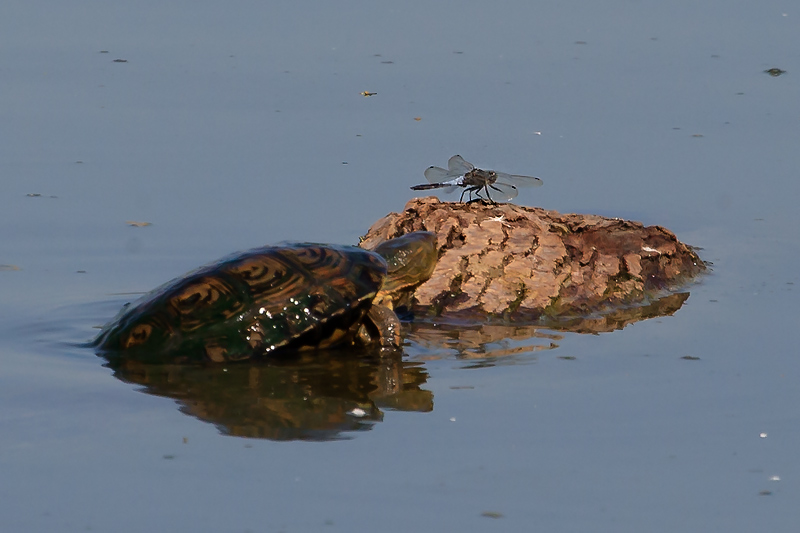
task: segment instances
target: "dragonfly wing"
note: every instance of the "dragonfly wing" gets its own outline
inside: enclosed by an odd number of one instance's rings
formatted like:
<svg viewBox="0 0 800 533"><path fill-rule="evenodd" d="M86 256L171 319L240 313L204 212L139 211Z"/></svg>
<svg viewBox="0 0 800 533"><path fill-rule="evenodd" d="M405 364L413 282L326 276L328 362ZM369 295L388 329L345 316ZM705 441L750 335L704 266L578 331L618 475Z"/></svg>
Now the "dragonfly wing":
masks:
<svg viewBox="0 0 800 533"><path fill-rule="evenodd" d="M542 186L543 182L540 178L530 176L518 175L513 175L500 172L496 172L497 181L516 186L519 187Z"/></svg>
<svg viewBox="0 0 800 533"><path fill-rule="evenodd" d="M469 172L475 168L472 164L466 161L460 155L456 155L451 157L448 161L448 167L450 175L461 175L465 174Z"/></svg>
<svg viewBox="0 0 800 533"><path fill-rule="evenodd" d="M417 186L411 188L415 190L424 190L436 188L441 188L446 194L455 191L461 184L463 180L463 176L453 176L449 171L439 167L431 166L424 173L426 178L432 186L428 187Z"/></svg>
<svg viewBox="0 0 800 533"><path fill-rule="evenodd" d="M506 202L516 197L518 193L518 189L513 184L497 182L488 185L489 195L492 200L496 202ZM486 193L485 189L481 189L479 192L485 195Z"/></svg>
<svg viewBox="0 0 800 533"><path fill-rule="evenodd" d="M464 176L457 176L457 177L448 179L439 184L440 187L443 188L445 193L450 193L454 191L459 187L463 187Z"/></svg>
<svg viewBox="0 0 800 533"><path fill-rule="evenodd" d="M425 170L424 174L427 180L431 183L440 183L446 181L452 177L448 174L448 170L438 167L432 166Z"/></svg>

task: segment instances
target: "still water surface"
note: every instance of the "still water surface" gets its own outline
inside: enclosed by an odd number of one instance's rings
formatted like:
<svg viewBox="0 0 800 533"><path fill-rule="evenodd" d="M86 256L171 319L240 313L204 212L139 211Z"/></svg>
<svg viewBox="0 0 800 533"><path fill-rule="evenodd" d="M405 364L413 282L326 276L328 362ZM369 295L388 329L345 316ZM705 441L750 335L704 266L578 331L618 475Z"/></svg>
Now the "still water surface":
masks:
<svg viewBox="0 0 800 533"><path fill-rule="evenodd" d="M135 4L7 2L0 17L3 177L0 192L0 308L0 531L522 531L794 531L799 520L800 360L797 356L800 169L799 13L790 2L576 2L418 3L345 2L311 8L293 3L148 2ZM425 168L458 153L482 168L540 176L545 186L520 192L517 204L622 217L667 226L714 264L678 313L596 336L540 331L533 338L500 340L484 347L501 357L411 342L404 360L379 368L350 363L335 368L352 386L306 409L296 394L275 400L275 383L316 392L327 386L324 365L236 369L225 375L127 375L109 368L80 344L135 294L230 252L281 240L354 243L379 216L402 209ZM269 434L244 421L252 404L279 418ZM183 379L206 395L175 399L169 388ZM242 383L243 396L223 399L214 384ZM386 382L406 384L401 390L375 393ZM774 66L788 71L777 78L763 72Z"/></svg>

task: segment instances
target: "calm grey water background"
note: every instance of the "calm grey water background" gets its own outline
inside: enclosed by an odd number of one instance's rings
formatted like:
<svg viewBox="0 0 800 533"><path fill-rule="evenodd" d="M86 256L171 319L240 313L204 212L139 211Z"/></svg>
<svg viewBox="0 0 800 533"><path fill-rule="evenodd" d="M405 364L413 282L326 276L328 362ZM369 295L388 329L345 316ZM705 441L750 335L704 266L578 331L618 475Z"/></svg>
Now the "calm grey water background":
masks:
<svg viewBox="0 0 800 533"><path fill-rule="evenodd" d="M795 531L800 517L798 306L800 123L800 12L794 2L582 1L563 2L339 2L330 4L285 2L5 2L0 10L0 264L17 266L0 272L0 530L6 531L699 531ZM181 414L170 399L152 397L114 378L95 356L68 343L83 341L126 300L117 293L143 291L227 252L286 239L349 243L383 214L401 209L427 165L442 165L456 152L482 167L541 176L546 186L521 193L517 203L629 218L669 227L715 265L678 314L599 336L566 335L554 350L532 353L492 367L471 369L451 356L425 363L436 406L430 414L387 412L382 424L334 443L277 442L220 436L213 426ZM788 71L777 79L762 72L773 66ZM148 228L129 227L127 220L152 222Z"/></svg>

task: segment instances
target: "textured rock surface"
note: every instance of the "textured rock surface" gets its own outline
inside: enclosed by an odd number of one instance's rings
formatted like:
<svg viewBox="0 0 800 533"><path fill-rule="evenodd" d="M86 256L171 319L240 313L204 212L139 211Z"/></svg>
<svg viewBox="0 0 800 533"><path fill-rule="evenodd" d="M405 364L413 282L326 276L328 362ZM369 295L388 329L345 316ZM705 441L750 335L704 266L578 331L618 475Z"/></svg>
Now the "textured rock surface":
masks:
<svg viewBox="0 0 800 533"><path fill-rule="evenodd" d="M644 227L641 223L591 215L563 214L538 208L499 204L441 202L434 197L412 199L401 213L391 213L374 224L362 241L361 247L372 249L381 241L420 229L434 232L438 237L439 260L431 279L419 287L415 294L415 311L427 314L484 318L494 316L506 319L563 319L579 316L583 317L633 306L649 306L649 313L659 314L652 307L657 300L705 270L705 266L691 247L682 243L667 229L657 226ZM676 303L670 300L669 308L674 312Z"/></svg>

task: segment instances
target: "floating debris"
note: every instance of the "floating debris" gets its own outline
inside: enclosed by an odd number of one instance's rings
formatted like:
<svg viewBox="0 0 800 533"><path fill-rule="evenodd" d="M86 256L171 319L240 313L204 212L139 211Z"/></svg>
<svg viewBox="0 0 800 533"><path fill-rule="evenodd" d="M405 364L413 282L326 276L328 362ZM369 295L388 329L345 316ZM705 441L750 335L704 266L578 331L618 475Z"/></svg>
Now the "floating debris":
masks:
<svg viewBox="0 0 800 533"><path fill-rule="evenodd" d="M17 271L22 270L18 266L10 264L0 264L0 271Z"/></svg>
<svg viewBox="0 0 800 533"><path fill-rule="evenodd" d="M153 224L149 222L145 222L131 221L130 220L125 222L127 225L135 227L143 227L150 226Z"/></svg>
<svg viewBox="0 0 800 533"><path fill-rule="evenodd" d="M764 71L766 73L773 77L777 77L785 73L786 73L786 71L778 68L771 68Z"/></svg>
<svg viewBox="0 0 800 533"><path fill-rule="evenodd" d="M365 97L368 97L373 96L377 94L376 92L362 91L360 94Z"/></svg>
<svg viewBox="0 0 800 533"><path fill-rule="evenodd" d="M502 513L494 511L485 511L481 513L482 518L483 517L497 519L503 518L504 515Z"/></svg>
<svg viewBox="0 0 800 533"><path fill-rule="evenodd" d="M112 61L116 63L126 63L129 61L126 59L116 59Z"/></svg>

